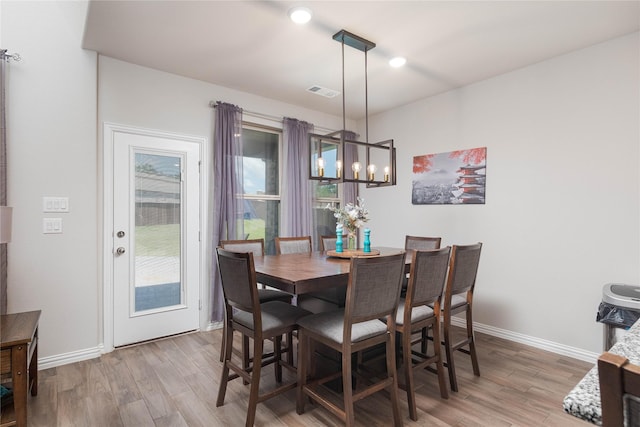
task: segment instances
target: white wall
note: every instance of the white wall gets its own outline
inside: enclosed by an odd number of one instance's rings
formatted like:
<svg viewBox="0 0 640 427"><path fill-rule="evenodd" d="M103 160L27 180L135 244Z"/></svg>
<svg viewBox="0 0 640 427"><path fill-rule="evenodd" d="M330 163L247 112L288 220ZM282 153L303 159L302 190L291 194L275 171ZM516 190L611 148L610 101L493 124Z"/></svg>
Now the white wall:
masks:
<svg viewBox="0 0 640 427"><path fill-rule="evenodd" d="M3 47L22 55L22 62L10 62L7 89L8 173L8 203L14 207L13 241L9 244L8 311L13 312L41 309L39 357L84 351L98 346L98 261L96 193L97 189L96 120L96 53L79 49L87 4L82 2L25 2L3 1L1 29ZM69 196L71 212L62 214L43 214L42 209L42 196ZM42 234L42 221L46 216L63 218L63 234Z"/></svg>
<svg viewBox="0 0 640 427"><path fill-rule="evenodd" d="M612 282L639 284L639 151L640 133L639 38L637 33L556 58L370 118L370 141L394 138L398 157L398 183L397 187L364 190L363 195L373 217L370 223L374 245L403 245L405 234L443 236L443 244L467 244L479 241L484 243L477 285L474 320L498 332L540 341L544 347L565 346L597 353L602 349L602 326L594 321L603 285ZM485 206L429 206L411 205L412 156L487 146L487 185Z"/></svg>

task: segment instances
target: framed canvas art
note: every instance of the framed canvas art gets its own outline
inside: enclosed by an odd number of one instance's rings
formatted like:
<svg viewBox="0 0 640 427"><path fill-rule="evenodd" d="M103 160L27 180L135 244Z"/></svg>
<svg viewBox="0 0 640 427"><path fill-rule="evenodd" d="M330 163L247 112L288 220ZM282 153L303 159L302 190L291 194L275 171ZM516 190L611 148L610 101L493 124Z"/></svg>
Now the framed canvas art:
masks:
<svg viewBox="0 0 640 427"><path fill-rule="evenodd" d="M486 147L432 154L421 155L413 157L412 198L412 204L416 205L453 204L485 204L486 164Z"/></svg>

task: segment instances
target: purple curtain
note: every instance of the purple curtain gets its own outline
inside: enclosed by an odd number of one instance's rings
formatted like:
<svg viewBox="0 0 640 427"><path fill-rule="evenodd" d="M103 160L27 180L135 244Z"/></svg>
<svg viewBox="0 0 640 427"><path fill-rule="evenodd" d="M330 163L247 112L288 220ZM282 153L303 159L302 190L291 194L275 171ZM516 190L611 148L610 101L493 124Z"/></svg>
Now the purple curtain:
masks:
<svg viewBox="0 0 640 427"><path fill-rule="evenodd" d="M9 57L6 54L6 49L0 50L0 206L7 206L7 167L6 144L6 125L5 102L5 73L6 63ZM8 265L7 258L7 244L0 244L0 314L6 314L7 310L7 269Z"/></svg>
<svg viewBox="0 0 640 427"><path fill-rule="evenodd" d="M283 207L283 232L289 236L313 236L312 211L312 186L309 177L309 133L312 133L314 128L313 124L291 118L283 118L283 136L287 154L286 159L283 185L284 189Z"/></svg>
<svg viewBox="0 0 640 427"><path fill-rule="evenodd" d="M224 300L215 251L219 244L220 240L240 238L243 234L243 218L242 151L241 139L242 127L242 109L237 106L221 102L217 102L215 106L215 117L213 165L214 169L212 176L213 200L213 206L212 247L214 247L211 277L211 321L222 321L224 314Z"/></svg>

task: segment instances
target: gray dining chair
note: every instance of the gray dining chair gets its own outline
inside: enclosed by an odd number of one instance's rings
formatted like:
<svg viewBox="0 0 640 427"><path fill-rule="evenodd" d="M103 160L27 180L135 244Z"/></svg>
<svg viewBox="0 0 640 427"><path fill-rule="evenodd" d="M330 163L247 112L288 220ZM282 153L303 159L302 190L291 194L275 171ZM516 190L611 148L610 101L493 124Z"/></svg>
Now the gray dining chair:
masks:
<svg viewBox="0 0 640 427"><path fill-rule="evenodd" d="M334 250L336 249L336 245L337 237L336 235L321 235L320 238L320 246L319 248L322 252ZM347 238L346 234L345 236L344 234L343 239L344 244L346 244Z"/></svg>
<svg viewBox="0 0 640 427"><path fill-rule="evenodd" d="M310 314L308 311L281 301L272 301L261 303L259 299L253 253L249 252L234 252L217 248L217 256L220 275L222 283L225 307L225 350L216 406L223 406L228 382L240 377L250 385L249 399L246 418L246 426L254 426L256 408L258 403L276 396L296 387L295 381L282 384L282 367L296 371L291 361L285 362L281 356L282 335L286 335L289 342L292 342L292 333L297 327L297 319ZM239 331L244 337L253 338L253 359L249 367L244 365L246 354L243 358L243 366L239 366L234 360L232 351L234 331ZM260 392L261 366L274 363L275 379L279 385L273 390ZM274 353L267 358L263 357L264 343L266 339L274 340Z"/></svg>
<svg viewBox="0 0 640 427"><path fill-rule="evenodd" d="M220 247L226 250L237 252L251 252L255 256L264 256L264 239L251 239L249 240L220 240ZM282 301L290 304L293 296L291 294L274 289L267 289L261 284L258 292L258 296L261 303L272 301ZM223 332L223 337L220 354L220 360L222 363L223 359L226 333ZM293 349L288 345L286 349L288 355L288 360L292 360L292 353ZM244 344L243 348L247 346Z"/></svg>
<svg viewBox="0 0 640 427"><path fill-rule="evenodd" d="M474 291L482 246L482 242L470 245L452 245L447 281L443 300L443 316L444 346L446 354L446 362L452 391L458 391L454 360L454 352L459 351L470 356L475 377L480 375L479 365L475 345L472 312ZM465 337L454 343L452 333L452 315L464 312L466 321Z"/></svg>
<svg viewBox="0 0 640 427"><path fill-rule="evenodd" d="M441 243L441 237L429 237L417 236L405 235L405 250L427 250L440 249Z"/></svg>
<svg viewBox="0 0 640 427"><path fill-rule="evenodd" d="M441 314L440 304L444 289L449 261L450 246L442 249L425 251L418 250L413 253L406 296L400 299L396 319L396 330L401 337L401 346L405 381L403 386L406 392L410 418L416 422L417 415L414 380L413 372L427 368L435 364L435 372L437 373L441 397L447 399L448 393L440 342ZM419 332L425 333L431 329L434 343L434 349L432 354L427 354L425 346L419 351L413 348L414 344L427 342L421 338L416 341L412 341L412 334Z"/></svg>
<svg viewBox="0 0 640 427"><path fill-rule="evenodd" d="M405 252L396 255L358 258L351 259L346 305L343 309L310 315L298 320L298 367L297 408L298 415L304 413L305 402L308 397L340 417L349 426L353 426L355 421L354 402L385 389L390 397L395 426L403 425L399 410L398 387L395 356L395 319L405 265ZM317 355L311 350L312 342L322 344L342 354L341 376L342 380L343 401L341 408L321 390L326 383L340 377L340 373L316 378L315 363L311 363L311 358ZM359 380L354 384L352 374L358 375L360 371L351 369L353 354L384 343L386 347L386 374L368 375L366 380ZM353 385L359 386L354 390Z"/></svg>
<svg viewBox="0 0 640 427"><path fill-rule="evenodd" d="M305 236L301 237L275 237L276 254L307 253L312 252L312 243L311 236Z"/></svg>

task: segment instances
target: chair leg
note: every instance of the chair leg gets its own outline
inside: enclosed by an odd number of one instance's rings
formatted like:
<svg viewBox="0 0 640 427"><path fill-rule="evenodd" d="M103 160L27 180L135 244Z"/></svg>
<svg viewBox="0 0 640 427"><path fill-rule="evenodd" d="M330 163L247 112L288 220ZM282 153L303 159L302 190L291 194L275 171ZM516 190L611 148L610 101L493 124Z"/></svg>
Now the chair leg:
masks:
<svg viewBox="0 0 640 427"><path fill-rule="evenodd" d="M451 389L452 391L457 392L458 390L457 381L455 371L454 360L453 355L452 344L450 334L450 323L445 320L444 331L444 344L446 355L446 361Z"/></svg>
<svg viewBox="0 0 640 427"><path fill-rule="evenodd" d="M410 330L401 330L402 342L402 350L405 379L405 384L407 395L407 401L411 420L417 421L417 413L414 388L413 375L413 367L411 351L411 331ZM422 332L424 335L424 328Z"/></svg>
<svg viewBox="0 0 640 427"><path fill-rule="evenodd" d="M343 350L342 355L342 370L343 392L345 419L345 426L350 427L355 425L355 420L353 396L352 379L352 361L351 354L346 354Z"/></svg>
<svg viewBox="0 0 640 427"><path fill-rule="evenodd" d="M428 330L426 327L422 329L421 334L421 353L423 354L427 354L428 340L429 339L428 334Z"/></svg>
<svg viewBox="0 0 640 427"><path fill-rule="evenodd" d="M243 334L242 335L242 352L243 366L243 370L248 370L250 366L250 362L249 341L249 337ZM243 384L245 385L250 384L243 378ZM258 360L261 364L261 352ZM256 358L254 353L254 365Z"/></svg>
<svg viewBox="0 0 640 427"><path fill-rule="evenodd" d="M472 364L473 370L475 376L480 376L480 372L479 367L475 345L472 316L471 308L470 306L467 310L466 322L467 326L467 336L469 343L469 353L471 357Z"/></svg>
<svg viewBox="0 0 640 427"><path fill-rule="evenodd" d="M225 349L224 356L223 366L216 405L218 407L223 405L224 403L229 375L229 364L232 356L233 338L233 330L226 327L226 319L225 321L225 336L223 337L224 349Z"/></svg>
<svg viewBox="0 0 640 427"><path fill-rule="evenodd" d="M226 329L227 329L226 325L226 321L224 322L223 323L223 327L221 343L220 354L220 362L224 362L225 353L226 335Z"/></svg>
<svg viewBox="0 0 640 427"><path fill-rule="evenodd" d="M392 377L392 382L388 390L391 397L392 409L394 421L394 426L398 427L403 425L402 418L400 414L398 394L398 386L396 366L395 355L395 333L391 333L387 335L386 357L387 363L387 375ZM410 333L409 338L410 340Z"/></svg>
<svg viewBox="0 0 640 427"><path fill-rule="evenodd" d="M438 378L441 397L447 400L449 396L445 376L443 361L443 357L441 348L440 329L440 323L438 318L435 325L432 326L433 333L434 353L436 357L436 366Z"/></svg>
<svg viewBox="0 0 640 427"><path fill-rule="evenodd" d="M282 383L282 369L281 358L282 336L278 336L274 338L274 362L275 378L277 383ZM255 357L254 362L255 364Z"/></svg>
<svg viewBox="0 0 640 427"><path fill-rule="evenodd" d="M299 329L298 334L298 356L297 379L297 388L296 411L299 415L304 413L305 399L304 387L306 386L307 378L307 372L308 354L309 348L308 350L309 340Z"/></svg>
<svg viewBox="0 0 640 427"><path fill-rule="evenodd" d="M263 340L261 336L260 337L256 336L254 339L254 360L252 365L251 378L250 394L247 412L246 427L253 427L255 420L255 416L259 394L259 387L261 371L261 356L263 353Z"/></svg>
<svg viewBox="0 0 640 427"><path fill-rule="evenodd" d="M293 340L293 333L287 333L286 336L287 357L287 361L290 365L294 366L294 361Z"/></svg>

